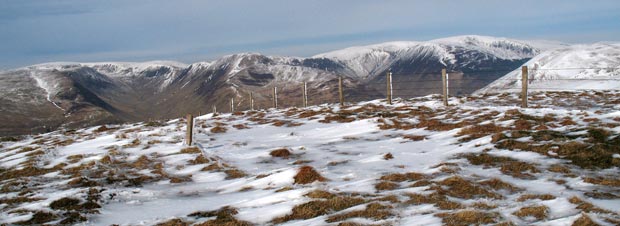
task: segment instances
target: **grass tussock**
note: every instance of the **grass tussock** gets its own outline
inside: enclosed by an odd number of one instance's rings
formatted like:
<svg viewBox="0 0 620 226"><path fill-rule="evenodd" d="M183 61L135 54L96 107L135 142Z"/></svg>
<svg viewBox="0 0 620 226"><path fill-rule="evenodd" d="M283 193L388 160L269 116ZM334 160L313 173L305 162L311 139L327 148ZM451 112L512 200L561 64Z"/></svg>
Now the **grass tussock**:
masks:
<svg viewBox="0 0 620 226"><path fill-rule="evenodd" d="M270 153L271 156L274 157L285 158L283 159L289 158L292 154L288 148L278 148L280 149L272 150Z"/></svg>
<svg viewBox="0 0 620 226"><path fill-rule="evenodd" d="M556 197L550 194L523 194L525 195L521 195L516 201L523 202L527 200L537 199L542 200L551 200L556 198Z"/></svg>
<svg viewBox="0 0 620 226"><path fill-rule="evenodd" d="M201 223L193 224L195 226L250 226L254 224L246 221L242 221L235 218L234 215L238 214L237 210L231 207L223 207L220 209L215 211L201 212L196 212L187 216L199 218L212 217L217 217L214 219L210 220Z"/></svg>
<svg viewBox="0 0 620 226"><path fill-rule="evenodd" d="M577 220L573 222L572 226L597 226L600 224L595 223L587 214L583 213L582 214Z"/></svg>
<svg viewBox="0 0 620 226"><path fill-rule="evenodd" d="M324 123L330 123L336 121L334 122L344 123L348 123L352 122L356 120L356 118L352 117L348 117L350 116L349 114L339 113L337 114L333 114L327 115L321 120L319 120L319 122Z"/></svg>
<svg viewBox="0 0 620 226"><path fill-rule="evenodd" d="M17 197L8 198L4 198L0 199L0 204L6 204L10 206L11 206L20 205L18 204L33 202L43 200L42 198L34 198L21 196L17 196Z"/></svg>
<svg viewBox="0 0 620 226"><path fill-rule="evenodd" d="M421 180L427 178L427 176L423 174L419 173L411 172L407 172L409 173L402 173L404 174L397 173L385 175L380 178L380 180L382 180L394 182L413 181Z"/></svg>
<svg viewBox="0 0 620 226"><path fill-rule="evenodd" d="M210 132L213 133L225 133L227 130L227 128L222 126L218 126L220 125L216 126L210 129Z"/></svg>
<svg viewBox="0 0 620 226"><path fill-rule="evenodd" d="M236 124L231 127L241 130L242 129L249 129L250 127L245 124Z"/></svg>
<svg viewBox="0 0 620 226"><path fill-rule="evenodd" d="M224 170L224 172L226 175L225 179L234 179L246 177L247 175L246 173L238 169L233 169L235 168L231 169Z"/></svg>
<svg viewBox="0 0 620 226"><path fill-rule="evenodd" d="M50 212L44 211L36 211L30 219L28 220L17 222L14 224L19 225L41 225L48 222L53 221L58 219L58 215L55 214Z"/></svg>
<svg viewBox="0 0 620 226"><path fill-rule="evenodd" d="M620 187L620 179L616 178L611 178L601 177L595 178L589 177L587 177L582 180L587 183L601 185L605 186Z"/></svg>
<svg viewBox="0 0 620 226"><path fill-rule="evenodd" d="M394 156L390 153L386 153L385 155L384 153L383 159L385 160L389 160L394 158Z"/></svg>
<svg viewBox="0 0 620 226"><path fill-rule="evenodd" d="M465 210L454 213L443 213L435 214L435 216L441 218L444 225L483 225L497 223L497 219L499 216L499 214L492 212L491 213L487 212L478 211L472 210Z"/></svg>
<svg viewBox="0 0 620 226"><path fill-rule="evenodd" d="M28 177L44 175L53 171L53 169L41 168L40 168L33 166L27 166L20 169L15 169L7 170L1 173L0 174L0 181L11 179Z"/></svg>
<svg viewBox="0 0 620 226"><path fill-rule="evenodd" d="M199 154L199 155L194 158L195 159L189 160L189 164L193 165L206 164L210 163L211 161L202 154Z"/></svg>
<svg viewBox="0 0 620 226"><path fill-rule="evenodd" d="M190 224L191 223L182 220L178 218L174 218L157 224L154 226L189 226Z"/></svg>
<svg viewBox="0 0 620 226"><path fill-rule="evenodd" d="M533 164L522 162L512 158L506 157L496 156L484 153L480 154L468 154L464 156L471 164L476 165L482 165L486 167L500 167L500 171L504 174L523 179L532 179L536 178L530 173L541 173Z"/></svg>
<svg viewBox="0 0 620 226"><path fill-rule="evenodd" d="M612 212L598 207L590 203L585 201L578 197L574 196L569 199L570 204L571 203L577 205L577 207L576 208L585 212L592 213L603 213L607 214L612 213Z"/></svg>
<svg viewBox="0 0 620 226"><path fill-rule="evenodd" d="M496 193L487 190L481 186L475 184L462 178L457 176L454 176L437 183L437 184L443 186L434 186L430 188L436 192L441 195L446 195L454 197L466 199L479 198L487 198L500 199L503 197Z"/></svg>
<svg viewBox="0 0 620 226"><path fill-rule="evenodd" d="M503 181L497 178L491 178L493 179L486 180L479 183L479 184L487 186L495 190L506 190L512 192L520 191L523 189L514 186L514 185L511 184Z"/></svg>
<svg viewBox="0 0 620 226"><path fill-rule="evenodd" d="M427 139L427 137L426 136L416 135L404 135L403 138L406 139L413 141L419 141Z"/></svg>
<svg viewBox="0 0 620 226"><path fill-rule="evenodd" d="M393 207L388 205L384 205L377 203L371 203L366 206L365 210L353 211L347 213L330 216L326 221L329 223L337 222L352 218L364 218L376 220L384 220L394 215L390 211Z"/></svg>
<svg viewBox="0 0 620 226"><path fill-rule="evenodd" d="M313 182L318 181L322 182L327 180L327 179L321 176L315 169L310 166L302 166L298 171L298 172L294 177L294 183L297 184L308 184Z"/></svg>
<svg viewBox="0 0 620 226"><path fill-rule="evenodd" d="M439 209L446 210L462 209L463 205L457 202L451 201L445 196L437 193L433 193L426 195L414 193L406 195L410 198L404 203L411 205L429 204L433 204L439 208Z"/></svg>
<svg viewBox="0 0 620 226"><path fill-rule="evenodd" d="M400 187L397 183L395 183L387 181L382 181L376 184L375 185L375 189L379 191L386 190L394 190Z"/></svg>
<svg viewBox="0 0 620 226"><path fill-rule="evenodd" d="M184 148L179 152L182 154L195 154L202 153L202 152L199 148L195 147L186 147L188 148Z"/></svg>
<svg viewBox="0 0 620 226"><path fill-rule="evenodd" d="M533 206L523 207L517 211L512 214L521 218L533 217L537 220L542 220L546 218L548 216L549 208L545 206L542 205L538 206Z"/></svg>
<svg viewBox="0 0 620 226"><path fill-rule="evenodd" d="M437 131L447 131L455 129L460 128L463 126L461 123L445 123L439 120L435 119L428 119L422 118L419 123L414 127L417 128L425 128L426 130Z"/></svg>
<svg viewBox="0 0 620 226"><path fill-rule="evenodd" d="M100 133L112 130L112 129L107 127L104 125L101 126L94 130L95 133Z"/></svg>
<svg viewBox="0 0 620 226"><path fill-rule="evenodd" d="M462 138L458 141L465 142L470 141L476 139L504 131L507 129L496 125L492 123L487 123L489 124L477 125L473 125L462 129L458 132L456 136L458 137L463 136L468 136L463 138Z"/></svg>
<svg viewBox="0 0 620 226"><path fill-rule="evenodd" d="M314 218L320 216L335 212L358 205L362 204L366 202L366 200L362 198L343 195L336 195L326 199L315 200L293 207L292 213L285 216L276 218L272 220L272 223L278 224L286 222L293 220Z"/></svg>

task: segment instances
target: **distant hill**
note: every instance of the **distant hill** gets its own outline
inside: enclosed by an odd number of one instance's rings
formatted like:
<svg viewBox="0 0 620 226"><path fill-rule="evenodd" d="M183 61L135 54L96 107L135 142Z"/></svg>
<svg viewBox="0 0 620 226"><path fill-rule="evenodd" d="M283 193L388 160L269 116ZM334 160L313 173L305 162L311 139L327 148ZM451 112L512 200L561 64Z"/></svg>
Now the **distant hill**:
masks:
<svg viewBox="0 0 620 226"><path fill-rule="evenodd" d="M596 43L585 45L574 45L556 49L549 50L542 53L525 63L524 66L528 66L529 72L529 76L528 89L532 91L601 90L620 89L620 43ZM476 92L479 93L520 92L521 88L521 69L517 69Z"/></svg>
<svg viewBox="0 0 620 226"><path fill-rule="evenodd" d="M60 127L72 128L105 123L138 121L179 117L187 113L210 112L214 105L221 111L229 111L230 99L235 98L236 109L249 109L249 93L253 92L257 108L271 107L271 87L278 86L281 106L301 106L301 84L308 81L310 105L337 101L337 80L341 75L344 79L346 99L352 101L379 98L385 94L385 74L389 68L393 73L395 96L408 97L439 93L439 71L443 68L450 70L451 94L468 94L515 69L547 48L563 45L480 36L460 36L423 42L391 42L373 45L353 47L317 55L309 58L269 56L253 53L244 53L226 56L214 61L185 64L173 62L114 63L48 63L0 72L0 135L8 135L44 132Z"/></svg>

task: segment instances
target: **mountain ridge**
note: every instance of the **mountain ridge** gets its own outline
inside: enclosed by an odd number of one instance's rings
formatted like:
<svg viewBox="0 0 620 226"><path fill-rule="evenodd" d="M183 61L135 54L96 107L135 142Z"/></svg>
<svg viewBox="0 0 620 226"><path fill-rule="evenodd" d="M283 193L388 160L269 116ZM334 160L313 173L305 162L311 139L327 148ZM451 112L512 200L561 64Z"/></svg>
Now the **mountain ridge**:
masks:
<svg viewBox="0 0 620 226"><path fill-rule="evenodd" d="M348 101L382 98L385 92L385 74L390 68L393 72L394 90L399 90L396 96L405 97L419 96L439 92L435 81L439 71L444 67L457 73L451 73L451 87L455 87L450 93L461 94L470 93L496 79L513 70L538 54L540 50L521 41L483 36L459 36L434 42L392 42L352 48L363 51L357 53L349 48L306 58L300 57L268 56L257 53L243 53L227 55L216 60L187 64L171 61L79 63L72 62L41 64L0 72L0 87L4 88L4 95L0 100L0 121L6 121L0 134L9 134L34 132L71 125L81 126L111 122L125 122L175 118L185 114L211 111L213 106L222 111L230 111L230 98L235 98L235 109L249 109L249 94L252 93L257 108L271 107L272 89L277 85L281 107L302 105L300 87L303 82L308 82L310 105L337 101L338 78L342 77L346 91L345 96ZM328 56L335 53L341 53L355 60L344 60ZM22 114L21 123L10 120L15 114ZM495 67L496 72L479 72L481 68Z"/></svg>

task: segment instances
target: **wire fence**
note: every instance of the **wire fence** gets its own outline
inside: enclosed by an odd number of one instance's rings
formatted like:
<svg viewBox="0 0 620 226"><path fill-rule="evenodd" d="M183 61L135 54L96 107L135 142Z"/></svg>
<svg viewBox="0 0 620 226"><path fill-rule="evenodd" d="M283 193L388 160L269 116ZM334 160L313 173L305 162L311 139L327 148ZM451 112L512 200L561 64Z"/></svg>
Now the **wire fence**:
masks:
<svg viewBox="0 0 620 226"><path fill-rule="evenodd" d="M411 98L434 94L442 94L446 100L448 96L463 96L468 95L494 82L501 82L504 87L500 91L521 91L525 93L524 103L527 103L527 91L580 91L597 89L581 89L563 84L570 82L583 82L587 81L604 83L609 82L620 82L620 68L612 67L582 67L580 68L525 68L520 71L515 69L488 69L445 70L446 73L429 71L424 71L409 73L388 72L368 80L358 81L354 79L343 77L344 82L334 79L324 82L290 83L282 85L257 88L247 91L247 94L232 96L228 109L219 107L223 112L272 108L299 107L333 103L355 102L386 98Z"/></svg>

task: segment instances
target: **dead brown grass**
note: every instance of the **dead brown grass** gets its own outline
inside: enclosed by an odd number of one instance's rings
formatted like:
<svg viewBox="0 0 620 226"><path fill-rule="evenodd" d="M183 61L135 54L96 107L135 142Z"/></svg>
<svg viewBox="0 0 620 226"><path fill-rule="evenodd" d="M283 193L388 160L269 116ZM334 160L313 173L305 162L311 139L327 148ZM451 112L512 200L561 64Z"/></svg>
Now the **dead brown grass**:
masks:
<svg viewBox="0 0 620 226"><path fill-rule="evenodd" d="M385 175L380 178L382 180L394 182L413 181L421 180L422 179L426 179L427 177L426 175L419 173L412 172L408 172L403 174L397 173Z"/></svg>
<svg viewBox="0 0 620 226"><path fill-rule="evenodd" d="M480 225L497 223L497 219L499 214L493 212L491 213L472 210L465 210L454 213L441 213L434 215L441 218L444 225Z"/></svg>
<svg viewBox="0 0 620 226"><path fill-rule="evenodd" d="M184 148L179 152L182 154L193 154L202 153L200 149L196 147L186 147L188 148Z"/></svg>
<svg viewBox="0 0 620 226"><path fill-rule="evenodd" d="M585 212L592 213L590 212L597 213L604 213L608 214L613 212L603 209L602 209L590 203L585 201L578 197L574 196L569 199L570 204L571 203L577 205L577 209L579 209Z"/></svg>
<svg viewBox="0 0 620 226"><path fill-rule="evenodd" d="M210 129L211 133L225 133L227 130L227 128L222 126L216 126Z"/></svg>
<svg viewBox="0 0 620 226"><path fill-rule="evenodd" d="M376 220L384 220L394 215L389 210L393 208L392 206L384 205L377 203L371 203L366 206L365 210L353 211L347 213L330 216L326 221L329 223L337 222L352 218L364 218Z"/></svg>
<svg viewBox="0 0 620 226"><path fill-rule="evenodd" d="M280 149L272 150L270 153L270 154L272 157L287 158L292 154L288 148L278 148Z"/></svg>
<svg viewBox="0 0 620 226"><path fill-rule="evenodd" d="M555 165L551 165L547 170L551 172L567 174L571 173L571 171L568 167L557 164L553 164Z"/></svg>
<svg viewBox="0 0 620 226"><path fill-rule="evenodd" d="M487 123L489 124L477 125L473 125L462 129L457 133L456 137L463 136L467 136L467 137L459 139L459 141L464 142L470 141L476 139L496 133L502 132L503 131L508 129L496 125L492 123Z"/></svg>
<svg viewBox="0 0 620 226"><path fill-rule="evenodd" d="M583 179L584 182L594 184L607 186L620 187L620 179L614 178L599 177L597 178L587 177Z"/></svg>
<svg viewBox="0 0 620 226"><path fill-rule="evenodd" d="M195 165L202 164L207 164L211 162L208 158L204 157L204 155L202 154L197 155L194 159L189 161L189 164Z"/></svg>
<svg viewBox="0 0 620 226"><path fill-rule="evenodd" d="M516 201L523 202L527 200L537 199L544 200L551 200L556 198L556 197L550 194L523 194L525 195L521 195Z"/></svg>
<svg viewBox="0 0 620 226"><path fill-rule="evenodd" d="M427 139L427 137L426 136L416 135L403 135L403 138L406 139L413 141L419 141Z"/></svg>
<svg viewBox="0 0 620 226"><path fill-rule="evenodd" d="M172 218L174 219L167 220L167 221L156 224L156 226L188 226L191 224L188 222L186 222L178 218Z"/></svg>
<svg viewBox="0 0 620 226"><path fill-rule="evenodd" d="M383 159L388 160L392 159L395 157L390 153L388 153L384 155L383 158Z"/></svg>
<svg viewBox="0 0 620 226"><path fill-rule="evenodd" d="M55 214L50 212L42 211L36 211L30 219L25 221L16 222L15 224L20 225L41 225L48 222L58 219L58 215Z"/></svg>
<svg viewBox="0 0 620 226"><path fill-rule="evenodd" d="M194 224L194 226L250 226L254 224L246 221L237 220L234 216L239 212L235 209L230 207L223 207L220 209L215 211L201 212L197 212L187 215L191 217L201 218L212 217L216 217L216 219L209 220L205 222Z"/></svg>
<svg viewBox="0 0 620 226"><path fill-rule="evenodd" d="M294 177L294 183L297 184L308 184L313 182L318 181L322 182L327 180L327 179L321 176L315 169L310 166L302 166Z"/></svg>
<svg viewBox="0 0 620 226"><path fill-rule="evenodd" d="M249 127L245 124L236 124L231 127L241 130L242 129L247 129L251 128Z"/></svg>
<svg viewBox="0 0 620 226"><path fill-rule="evenodd" d="M507 157L494 156L486 153L480 154L468 154L464 155L468 160L471 164L478 165L483 165L486 167L495 166L495 167L499 166L502 173L515 177L525 179L532 179L536 178L530 173L540 173L540 171L532 164L518 161L518 160Z"/></svg>
<svg viewBox="0 0 620 226"><path fill-rule="evenodd" d="M393 190L399 188L399 185L395 183L387 181L382 181L376 184L375 185L375 189L379 191L384 190Z"/></svg>
<svg viewBox="0 0 620 226"><path fill-rule="evenodd" d="M228 169L223 172L227 175L225 179L233 179L246 177L247 175L246 173L238 169Z"/></svg>
<svg viewBox="0 0 620 226"><path fill-rule="evenodd" d="M354 206L362 204L366 202L366 200L362 198L355 197L343 195L337 195L327 199L315 200L293 207L292 213L285 216L273 219L272 223L278 224L293 220L302 219L308 219L316 217L345 209Z"/></svg>
<svg viewBox="0 0 620 226"><path fill-rule="evenodd" d="M451 201L445 196L437 193L433 193L426 195L419 194L415 193L407 194L409 198L405 203L406 204L414 205L427 204L435 204L439 209L446 210L450 210L459 209L463 208L463 205L459 203Z"/></svg>
<svg viewBox="0 0 620 226"><path fill-rule="evenodd" d="M523 207L517 211L512 214L519 217L521 218L532 217L533 217L538 220L542 220L546 218L548 214L549 208L541 205L542 206L533 206Z"/></svg>
<svg viewBox="0 0 620 226"><path fill-rule="evenodd" d="M514 185L511 184L503 181L497 178L491 178L493 179L486 180L479 183L479 184L487 186L495 190L506 190L512 192L520 191L523 189L514 186Z"/></svg>
<svg viewBox="0 0 620 226"><path fill-rule="evenodd" d="M426 130L437 131L447 131L462 127L464 125L460 123L446 123L439 121L441 120L433 119L428 119L422 118L419 123L414 127L419 128L426 128Z"/></svg>
<svg viewBox="0 0 620 226"><path fill-rule="evenodd" d="M323 120L319 120L319 122L324 123L329 123L333 122L346 123L352 122L356 120L354 117L349 117L349 115L348 114L338 113L339 114L334 114L326 115Z"/></svg>
<svg viewBox="0 0 620 226"><path fill-rule="evenodd" d="M583 213L582 213L581 217L576 220L571 226L597 226L600 224L595 223L587 214Z"/></svg>
<svg viewBox="0 0 620 226"><path fill-rule="evenodd" d="M475 184L462 178L457 176L453 176L437 183L438 184L447 187L447 190L443 187L437 186L432 186L431 189L436 191L439 195L446 195L459 198L468 199L484 197L489 198L500 199L503 197L496 193L487 190L482 187Z"/></svg>
<svg viewBox="0 0 620 226"><path fill-rule="evenodd" d="M315 199L329 199L335 197L336 195L331 193L327 191L321 190L314 190L304 195L307 197Z"/></svg>

